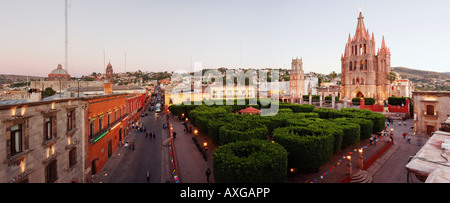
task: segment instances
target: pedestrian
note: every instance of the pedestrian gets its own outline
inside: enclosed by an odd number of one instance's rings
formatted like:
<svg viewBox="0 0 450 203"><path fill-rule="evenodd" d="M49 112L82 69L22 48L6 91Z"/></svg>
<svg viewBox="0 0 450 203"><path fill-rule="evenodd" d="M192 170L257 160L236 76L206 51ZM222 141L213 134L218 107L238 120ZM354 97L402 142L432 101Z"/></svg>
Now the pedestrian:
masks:
<svg viewBox="0 0 450 203"><path fill-rule="evenodd" d="M207 168L206 173L207 181L209 184L209 177L211 174L211 172L209 168Z"/></svg>
<svg viewBox="0 0 450 203"><path fill-rule="evenodd" d="M405 131L402 135L403 135L403 138L404 140L407 134Z"/></svg>
<svg viewBox="0 0 450 203"><path fill-rule="evenodd" d="M147 131L146 130L145 137L149 136L149 132Z"/></svg>
<svg viewBox="0 0 450 203"><path fill-rule="evenodd" d="M156 135L156 134L154 131L153 136L154 139Z"/></svg>
<svg viewBox="0 0 450 203"><path fill-rule="evenodd" d="M173 135L174 140L176 137L176 132L174 130Z"/></svg>
<svg viewBox="0 0 450 203"><path fill-rule="evenodd" d="M150 172L148 170L146 174L147 180L148 184L150 181Z"/></svg>
<svg viewBox="0 0 450 203"><path fill-rule="evenodd" d="M409 143L410 145L411 138L410 134L407 138L407 143Z"/></svg>
<svg viewBox="0 0 450 203"><path fill-rule="evenodd" d="M373 137L370 137L369 142L370 140L370 145L373 145Z"/></svg>
<svg viewBox="0 0 450 203"><path fill-rule="evenodd" d="M135 148L135 143L133 141L131 145L132 147L133 152Z"/></svg>

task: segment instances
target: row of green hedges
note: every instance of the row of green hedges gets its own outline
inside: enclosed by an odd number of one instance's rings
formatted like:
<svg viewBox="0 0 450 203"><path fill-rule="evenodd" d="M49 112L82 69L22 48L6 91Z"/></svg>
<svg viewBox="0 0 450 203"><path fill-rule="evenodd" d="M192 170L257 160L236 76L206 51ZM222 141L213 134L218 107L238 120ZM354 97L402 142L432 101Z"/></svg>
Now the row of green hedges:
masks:
<svg viewBox="0 0 450 203"><path fill-rule="evenodd" d="M260 123L256 122L233 122L225 125L219 128L219 135L220 145L224 145L232 142L249 140L254 139L266 140L268 133L267 127L264 125Z"/></svg>
<svg viewBox="0 0 450 203"><path fill-rule="evenodd" d="M230 145L245 148L241 143L246 142L265 142L267 135L273 134L274 140L285 148L289 154L289 166L300 169L316 169L330 160L333 153L345 148L359 143L360 139L370 138L372 132L377 130L381 131L384 126L384 116L378 113L374 113L368 110L352 109L345 109L339 110L319 108L315 109L313 105L303 105L287 103L280 103L280 108L277 114L273 116L247 115L240 115L230 112L234 109L226 106L197 106L186 112L190 120L200 131L208 134L216 145L223 145L218 149L226 148ZM247 163L255 163L251 161L235 165L232 160L246 159L251 153L241 149L237 154L245 154L236 156L235 154L223 155L231 158L221 162L218 158L214 158L214 171L217 182L279 182L269 178L265 169L258 169L248 168ZM286 167L271 170L278 170L276 177L286 176ZM253 171L252 175L243 169ZM251 152L255 151L251 144ZM236 176L235 180L229 176ZM227 153L235 153L228 150ZM258 165L262 168L267 166Z"/></svg>
<svg viewBox="0 0 450 203"><path fill-rule="evenodd" d="M222 146L215 150L213 154L213 169L216 183L282 183L286 182L287 175L287 158L288 154L284 148L280 145L266 140L252 140L248 141L239 141Z"/></svg>
<svg viewBox="0 0 450 203"><path fill-rule="evenodd" d="M367 105L371 105L375 104L375 98L363 97L364 99L364 104ZM361 97L354 97L356 98L352 98L352 103L355 105L360 105L360 101Z"/></svg>
<svg viewBox="0 0 450 203"><path fill-rule="evenodd" d="M401 106L402 104L405 105L406 105L406 99L410 99L409 100L411 99L408 97L389 97L388 100L389 105L397 105Z"/></svg>
<svg viewBox="0 0 450 203"><path fill-rule="evenodd" d="M317 128L311 128L300 126L289 126L291 127L278 128L274 130L274 141L282 145L289 152L288 157L288 164L290 168L305 169L316 169L330 160L333 153L334 136L330 130Z"/></svg>
<svg viewBox="0 0 450 203"><path fill-rule="evenodd" d="M381 132L384 128L385 116L382 114L373 112L369 110L364 109L360 109L346 108L339 110L324 108L318 108L313 110L313 112L318 113L319 117L320 118L325 119L344 118L359 118L369 120L371 120L373 123L372 127L370 128L372 133L374 133ZM367 137L365 133L361 138L364 139Z"/></svg>

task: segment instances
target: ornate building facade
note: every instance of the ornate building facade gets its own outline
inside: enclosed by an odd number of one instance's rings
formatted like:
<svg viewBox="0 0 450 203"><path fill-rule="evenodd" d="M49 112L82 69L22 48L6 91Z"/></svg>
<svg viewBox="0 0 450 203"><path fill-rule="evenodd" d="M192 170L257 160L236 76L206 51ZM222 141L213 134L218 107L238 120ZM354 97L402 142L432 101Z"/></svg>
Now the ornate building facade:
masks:
<svg viewBox="0 0 450 203"><path fill-rule="evenodd" d="M292 59L290 76L289 85L289 89L291 97L291 102L299 103L298 102L300 101L298 99L302 97L305 93L305 78L303 68L303 64L302 59L295 58L297 59Z"/></svg>
<svg viewBox="0 0 450 203"><path fill-rule="evenodd" d="M390 50L385 44L384 35L382 40L381 47L376 50L375 43L374 34L369 35L369 30L365 28L362 13L360 12L358 19L357 27L353 38L349 33L348 41L345 47L345 52L341 56L342 90L341 99L347 98L349 100L355 97L374 97L377 103L381 103L389 97L390 91L390 82L387 78L387 74L391 72L390 59L391 55Z"/></svg>

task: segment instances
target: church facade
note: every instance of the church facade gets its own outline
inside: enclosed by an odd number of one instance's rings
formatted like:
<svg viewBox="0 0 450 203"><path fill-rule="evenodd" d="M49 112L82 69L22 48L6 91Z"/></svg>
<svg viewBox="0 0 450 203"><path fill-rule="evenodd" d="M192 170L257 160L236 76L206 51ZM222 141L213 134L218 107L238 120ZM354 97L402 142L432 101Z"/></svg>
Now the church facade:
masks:
<svg viewBox="0 0 450 203"><path fill-rule="evenodd" d="M390 82L387 78L387 74L391 73L391 56L390 49L386 46L384 38L382 39L381 48L376 49L373 31L371 35L370 34L364 23L361 11L358 18L357 28L353 37L349 33L348 41L345 47L345 51L341 56L341 76L342 80L341 93L341 99L347 98L348 101L356 97L370 97L375 98L375 101L380 104L390 96Z"/></svg>

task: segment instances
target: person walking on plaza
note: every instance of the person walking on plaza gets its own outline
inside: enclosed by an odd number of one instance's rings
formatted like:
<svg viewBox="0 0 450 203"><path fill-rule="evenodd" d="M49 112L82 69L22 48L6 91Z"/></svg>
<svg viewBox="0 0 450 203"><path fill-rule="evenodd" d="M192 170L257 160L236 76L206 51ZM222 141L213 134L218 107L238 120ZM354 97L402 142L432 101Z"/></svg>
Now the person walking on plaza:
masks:
<svg viewBox="0 0 450 203"><path fill-rule="evenodd" d="M150 173L148 170L146 174L147 179L147 183L151 182L150 181Z"/></svg>
<svg viewBox="0 0 450 203"><path fill-rule="evenodd" d="M410 134L407 138L407 143L409 143L410 145L411 138Z"/></svg>
<svg viewBox="0 0 450 203"><path fill-rule="evenodd" d="M207 181L209 184L209 177L211 174L211 172L209 168L207 168L206 173Z"/></svg>

